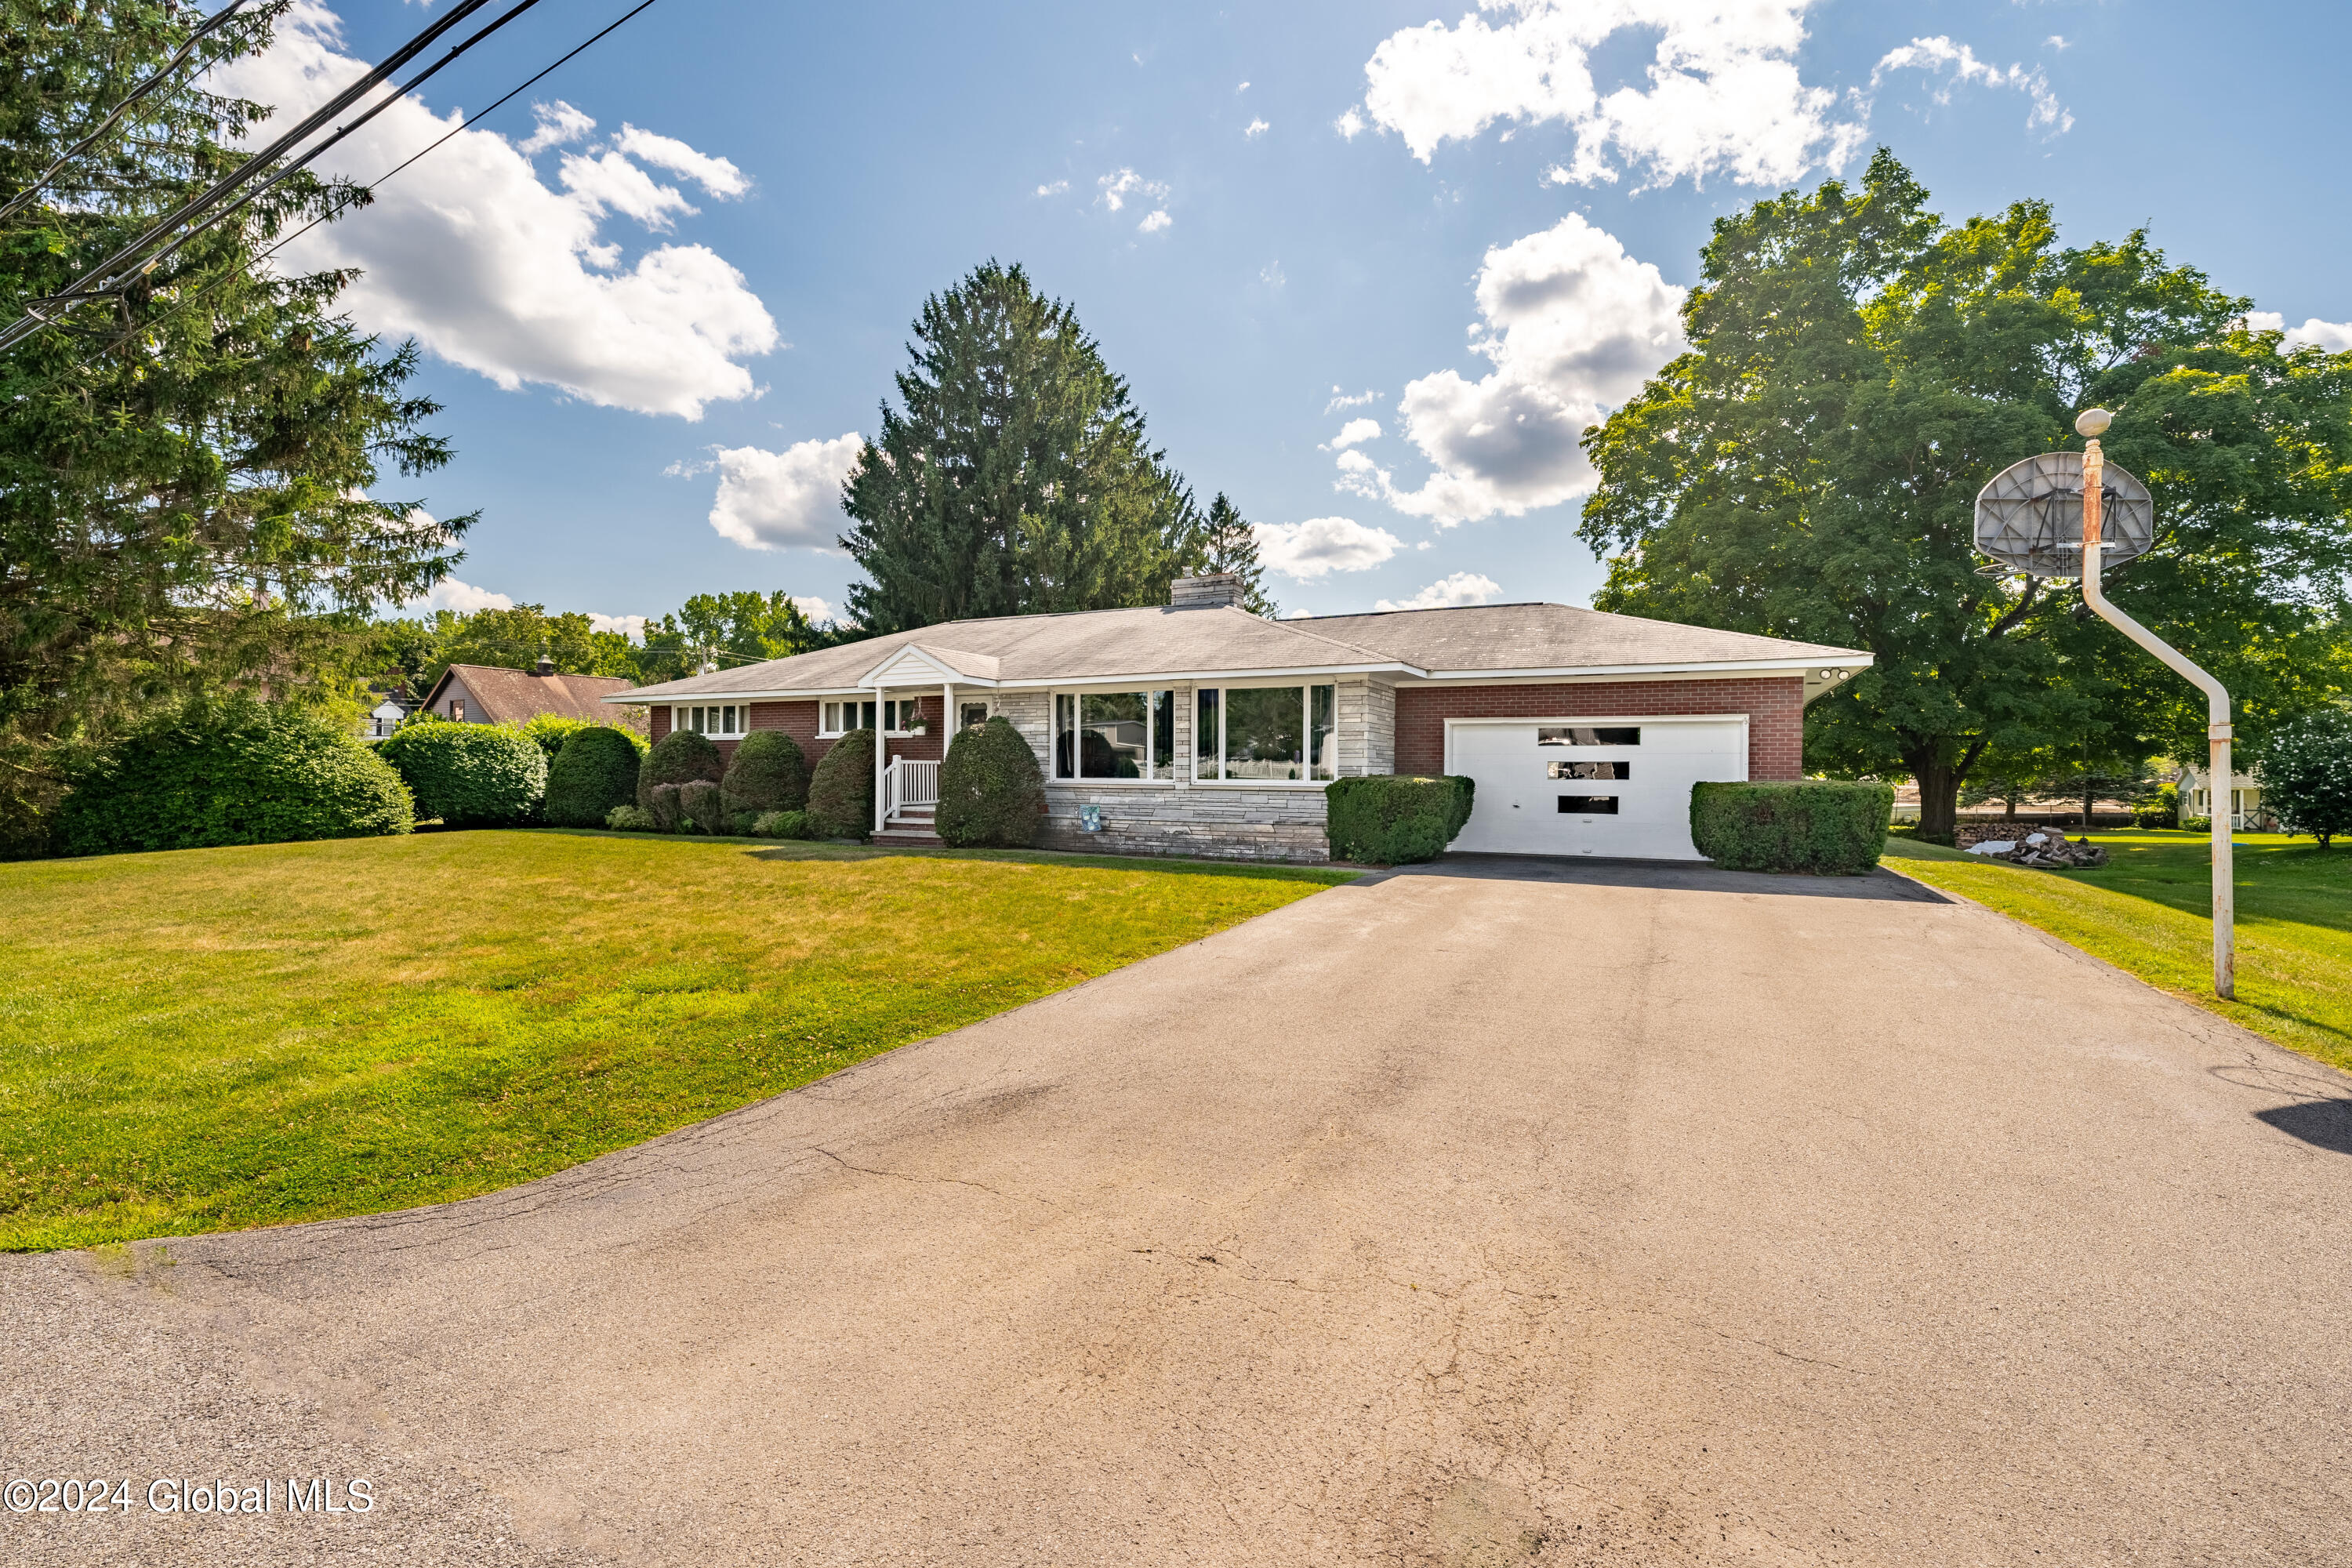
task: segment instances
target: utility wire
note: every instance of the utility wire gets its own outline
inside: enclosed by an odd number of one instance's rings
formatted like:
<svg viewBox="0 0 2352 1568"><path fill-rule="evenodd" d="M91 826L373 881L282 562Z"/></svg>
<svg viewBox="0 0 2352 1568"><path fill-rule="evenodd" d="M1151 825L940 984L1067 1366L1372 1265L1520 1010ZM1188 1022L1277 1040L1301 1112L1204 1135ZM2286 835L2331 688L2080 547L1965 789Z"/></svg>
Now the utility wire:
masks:
<svg viewBox="0 0 2352 1568"><path fill-rule="evenodd" d="M358 100L380 87L433 43L488 4L488 0L459 0L448 15L429 25L392 55L221 180L194 196L55 295L28 307L25 315L0 334L0 351L5 351L53 323L38 308L45 304L68 304L95 293L110 292L121 281L111 275L183 224L222 202Z"/></svg>
<svg viewBox="0 0 2352 1568"><path fill-rule="evenodd" d="M164 65L133 88L94 130L60 155L25 189L0 208L0 220L11 216L45 187L68 165L95 145L130 109L147 96L182 66L203 39L217 29L245 5L246 0L235 0L200 25Z"/></svg>

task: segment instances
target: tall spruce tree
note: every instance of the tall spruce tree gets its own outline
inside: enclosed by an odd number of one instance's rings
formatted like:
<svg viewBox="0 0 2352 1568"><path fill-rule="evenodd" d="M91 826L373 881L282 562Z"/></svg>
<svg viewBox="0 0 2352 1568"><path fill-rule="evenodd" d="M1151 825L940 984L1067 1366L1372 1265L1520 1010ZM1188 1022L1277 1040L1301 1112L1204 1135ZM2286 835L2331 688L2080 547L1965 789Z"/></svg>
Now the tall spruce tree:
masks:
<svg viewBox="0 0 2352 1568"><path fill-rule="evenodd" d="M1253 613L1271 618L1278 614L1278 606L1265 589L1263 567L1254 529L1222 490L1213 498L1205 518L1202 532L1201 569L1206 572L1231 574L1240 577L1245 592L1244 606Z"/></svg>
<svg viewBox="0 0 2352 1568"><path fill-rule="evenodd" d="M1203 523L1188 486L1147 440L1144 417L1067 304L1041 297L1020 267L990 262L926 304L913 327L910 367L895 377L902 408L882 405L880 430L845 484L844 507L855 524L839 541L871 579L849 588L852 617L879 634L957 619L1165 603L1171 578L1200 568Z"/></svg>
<svg viewBox="0 0 2352 1568"><path fill-rule="evenodd" d="M419 595L446 570L467 519L435 521L410 502L367 498L387 467L413 476L445 463L448 448L421 427L437 405L404 391L416 357L413 345L388 351L331 310L347 274L283 275L258 259L276 236L364 195L295 175L117 294L66 308L58 325L0 356L0 853L38 849L76 755L152 707L190 689L240 684L281 698L320 689L319 671L342 665L362 635L367 605ZM242 11L200 43L191 64L131 106L91 149L0 222L0 320L14 321L245 158L238 146L268 109L204 91L205 67L266 48L289 0L265 0ZM130 0L95 7L65 0L0 0L0 196L17 197L188 39L199 15L181 5Z"/></svg>

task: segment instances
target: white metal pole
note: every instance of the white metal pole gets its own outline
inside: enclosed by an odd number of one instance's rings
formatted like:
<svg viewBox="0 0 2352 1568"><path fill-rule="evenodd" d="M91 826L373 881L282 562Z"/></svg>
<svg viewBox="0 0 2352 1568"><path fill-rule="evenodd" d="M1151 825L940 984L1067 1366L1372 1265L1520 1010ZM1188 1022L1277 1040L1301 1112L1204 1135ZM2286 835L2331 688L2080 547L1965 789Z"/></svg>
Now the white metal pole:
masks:
<svg viewBox="0 0 2352 1568"><path fill-rule="evenodd" d="M878 834L885 826L885 757L887 743L884 738L883 710L883 688L878 682L876 688L875 712L872 732L874 751L874 816L873 831Z"/></svg>
<svg viewBox="0 0 2352 1568"><path fill-rule="evenodd" d="M2229 796L2231 743L2231 699L2223 685L2105 598L2101 582L2103 453L2097 437L2107 427L2112 416L2096 409L2084 412L2076 428L2087 437L2084 457L2083 520L2083 588L2086 605L2200 689L2208 696L2210 788L2212 957L2214 991L2219 999L2234 1000L2234 898Z"/></svg>

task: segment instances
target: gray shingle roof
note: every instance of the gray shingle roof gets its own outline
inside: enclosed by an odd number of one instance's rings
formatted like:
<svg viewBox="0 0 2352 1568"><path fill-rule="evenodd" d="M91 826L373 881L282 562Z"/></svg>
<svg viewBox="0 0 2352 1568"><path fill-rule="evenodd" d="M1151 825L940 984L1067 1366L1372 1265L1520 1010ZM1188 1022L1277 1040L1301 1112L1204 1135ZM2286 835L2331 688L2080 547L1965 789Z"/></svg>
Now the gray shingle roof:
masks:
<svg viewBox="0 0 2352 1568"><path fill-rule="evenodd" d="M733 695L770 696L852 690L884 662L909 647L968 679L1013 684L1181 676L1386 669L1409 677L1440 671L1571 670L1825 660L1867 664L1864 653L1556 605L1535 604L1427 610L1271 622L1234 607L1186 608L1149 607L957 622L637 689L628 694L632 702Z"/></svg>

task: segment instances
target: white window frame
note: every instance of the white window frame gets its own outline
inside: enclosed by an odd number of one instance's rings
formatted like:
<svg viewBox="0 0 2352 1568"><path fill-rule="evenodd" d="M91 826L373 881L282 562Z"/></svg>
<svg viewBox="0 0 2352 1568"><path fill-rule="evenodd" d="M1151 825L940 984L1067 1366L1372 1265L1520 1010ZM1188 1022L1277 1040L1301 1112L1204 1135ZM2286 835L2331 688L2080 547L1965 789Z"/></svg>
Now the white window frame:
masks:
<svg viewBox="0 0 2352 1568"><path fill-rule="evenodd" d="M750 732L750 703L705 703L672 704L670 710L670 732L687 729L697 729L698 725L689 717L698 710L709 716L698 731L712 740L740 740ZM730 714L733 719L734 728L720 727Z"/></svg>
<svg viewBox="0 0 2352 1568"><path fill-rule="evenodd" d="M1195 684L1192 700L1194 732L1192 757L1180 765L1197 787L1213 788L1319 790L1344 775L1335 754L1331 777L1314 777L1313 736L1313 691L1319 686L1332 689L1332 734L1335 749L1340 733L1340 684L1337 680L1310 679L1248 681L1230 685ZM1226 765L1228 702L1225 694L1233 690L1299 689L1302 704L1301 735L1307 777L1297 780L1202 778L1197 773L1200 755L1199 716L1200 692L1218 692L1217 711L1218 734L1215 753L1221 773Z"/></svg>
<svg viewBox="0 0 2352 1568"><path fill-rule="evenodd" d="M1168 685L1127 685L1052 689L1047 694L1047 734L1046 777L1049 784L1091 787L1171 786L1190 782L1191 767L1171 741L1171 763L1164 774L1149 770L1156 766L1157 719L1153 697L1161 692L1171 693L1171 713L1181 709L1186 688L1172 682ZM1059 701L1065 696L1078 700L1090 695L1140 695L1145 698L1146 729L1144 750L1147 770L1143 777L1130 779L1079 777L1061 778L1055 772L1058 763ZM1073 742L1073 763L1079 760L1079 744ZM1184 726L1171 719L1180 734Z"/></svg>
<svg viewBox="0 0 2352 1568"><path fill-rule="evenodd" d="M877 719L885 723L919 716L922 696L883 699L878 704L873 698L845 697L821 699L818 702L818 739L835 739L866 724L857 723L840 728L838 716L845 708L855 711L862 721L866 708L877 708ZM883 729L885 738L907 739L917 732L902 727Z"/></svg>

